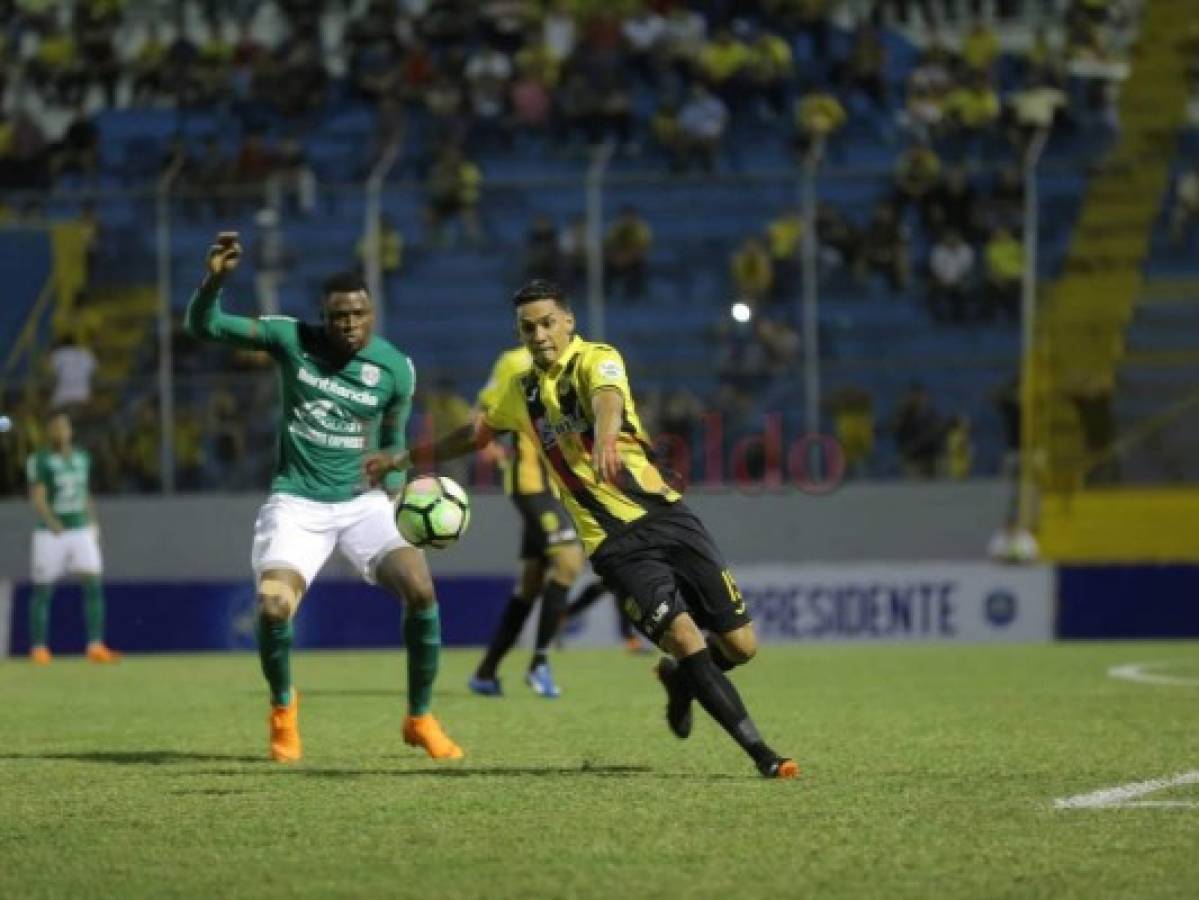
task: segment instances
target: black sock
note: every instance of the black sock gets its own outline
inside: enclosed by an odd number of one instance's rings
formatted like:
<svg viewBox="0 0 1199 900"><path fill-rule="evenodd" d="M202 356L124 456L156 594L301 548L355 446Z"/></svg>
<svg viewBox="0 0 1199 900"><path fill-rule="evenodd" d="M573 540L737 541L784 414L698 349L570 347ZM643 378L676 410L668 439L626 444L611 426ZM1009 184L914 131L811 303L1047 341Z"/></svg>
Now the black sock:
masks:
<svg viewBox="0 0 1199 900"><path fill-rule="evenodd" d="M727 672L741 664L728 657L712 635L708 635L707 640L707 647L713 662L722 672Z"/></svg>
<svg viewBox="0 0 1199 900"><path fill-rule="evenodd" d="M705 649L683 659L679 664L680 670L687 678L698 701L708 714L717 721L754 761L760 765L773 761L778 756L763 741L747 711L736 689L713 661L710 651Z"/></svg>
<svg viewBox="0 0 1199 900"><path fill-rule="evenodd" d="M476 677L486 679L495 679L498 665L516 641L532 608L532 603L514 593L510 598L504 610L499 623L485 654L476 671Z"/></svg>
<svg viewBox="0 0 1199 900"><path fill-rule="evenodd" d="M569 588L550 579L546 584L541 595L541 607L537 630L535 652L530 668L546 662L546 653L559 627L563 612L566 607L566 596Z"/></svg>
<svg viewBox="0 0 1199 900"><path fill-rule="evenodd" d="M609 592L601 581L596 580L586 587L573 602L566 607L566 618L570 619L577 616L591 606L599 599Z"/></svg>

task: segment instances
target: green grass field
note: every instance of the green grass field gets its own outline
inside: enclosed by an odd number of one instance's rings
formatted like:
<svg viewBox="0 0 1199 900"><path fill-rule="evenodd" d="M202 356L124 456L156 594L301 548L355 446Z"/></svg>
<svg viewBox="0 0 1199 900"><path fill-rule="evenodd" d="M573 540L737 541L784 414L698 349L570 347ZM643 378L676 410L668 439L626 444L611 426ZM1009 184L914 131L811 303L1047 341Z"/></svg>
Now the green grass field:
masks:
<svg viewBox="0 0 1199 900"><path fill-rule="evenodd" d="M1143 799L1194 801L1196 806L1055 809L1054 799L1199 770L1199 686L1153 686L1110 679L1109 665L1174 660L1169 674L1199 681L1199 646L1192 644L1107 644L1030 647L768 648L735 678L768 740L798 758L805 773L799 782L765 782L706 716L686 743L672 738L662 722L663 693L649 675L650 659L608 651L567 651L555 661L566 695L557 702L532 697L518 680L523 659L508 660L506 699L476 699L463 686L475 652L446 653L436 711L469 755L461 762L435 764L399 741L404 657L397 653L305 654L295 660L306 759L289 768L264 761L264 697L254 656L139 657L107 670L64 658L45 670L17 661L0 664L0 897L682 897L1193 897L1199 894L1199 785L1178 786Z"/></svg>

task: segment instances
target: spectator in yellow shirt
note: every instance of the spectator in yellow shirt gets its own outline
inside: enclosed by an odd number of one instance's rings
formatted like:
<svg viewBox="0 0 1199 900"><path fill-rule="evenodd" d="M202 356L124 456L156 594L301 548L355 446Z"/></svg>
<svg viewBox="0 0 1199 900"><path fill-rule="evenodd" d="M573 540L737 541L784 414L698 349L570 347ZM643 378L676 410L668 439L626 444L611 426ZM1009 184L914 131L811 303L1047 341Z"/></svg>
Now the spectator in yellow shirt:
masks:
<svg viewBox="0 0 1199 900"><path fill-rule="evenodd" d="M619 292L629 299L640 299L645 291L649 250L653 243L653 232L648 222L642 218L634 206L628 205L621 210L620 215L607 232L604 242L604 253L609 286L613 294Z"/></svg>
<svg viewBox="0 0 1199 900"><path fill-rule="evenodd" d="M792 208L785 211L767 225L766 238L774 275L772 295L776 300L787 299L798 293L800 275L802 268L802 242L806 224L798 210Z"/></svg>
<svg viewBox="0 0 1199 900"><path fill-rule="evenodd" d="M806 156L810 148L818 141L828 139L844 126L848 117L845 109L835 95L823 89L817 89L798 99L795 109L795 117L798 134L795 147L801 156Z"/></svg>
<svg viewBox="0 0 1199 900"><path fill-rule="evenodd" d="M1001 50L997 34L980 18L974 21L962 42L961 57L967 68L973 72L989 73Z"/></svg>
<svg viewBox="0 0 1199 900"><path fill-rule="evenodd" d="M716 33L713 39L704 44L699 54L698 65L701 74L712 90L726 100L741 87L743 71L752 58L749 49L743 42L736 39L728 28L721 28Z"/></svg>
<svg viewBox="0 0 1199 900"><path fill-rule="evenodd" d="M933 191L937 187L941 174L942 168L940 159L932 147L924 143L917 143L908 148L900 158L897 164L895 180L895 202L898 209L903 210L909 204L914 205L924 214Z"/></svg>
<svg viewBox="0 0 1199 900"><path fill-rule="evenodd" d="M793 54L786 40L774 33L763 30L749 46L746 71L752 88L762 100L765 113L778 118L785 115L786 90L793 73Z"/></svg>
<svg viewBox="0 0 1199 900"><path fill-rule="evenodd" d="M991 235L984 249L987 313L992 317L1002 311L1012 320L1019 319L1022 282L1025 264L1024 245L1006 228L998 228Z"/></svg>
<svg viewBox="0 0 1199 900"><path fill-rule="evenodd" d="M764 242L758 237L752 236L745 239L739 248L734 252L731 262L731 272L736 299L746 303L753 308L759 308L764 300L769 296L773 280L773 269L770 255Z"/></svg>

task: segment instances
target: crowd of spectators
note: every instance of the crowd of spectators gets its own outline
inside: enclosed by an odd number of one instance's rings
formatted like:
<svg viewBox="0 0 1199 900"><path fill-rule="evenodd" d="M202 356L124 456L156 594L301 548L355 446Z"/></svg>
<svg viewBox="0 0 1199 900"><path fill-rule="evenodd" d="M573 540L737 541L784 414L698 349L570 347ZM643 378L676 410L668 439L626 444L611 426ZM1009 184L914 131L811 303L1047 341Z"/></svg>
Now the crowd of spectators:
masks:
<svg viewBox="0 0 1199 900"><path fill-rule="evenodd" d="M1020 175L1013 167L983 182L967 173L979 155L1014 155L1038 128L1071 128L1096 117L1116 128L1115 87L1127 72L1120 58L1131 2L1067 0L1042 4L1048 25L1005 58L996 24L1026 10L1017 1L988 4L998 21L983 19L975 3L931 0L854 3L837 0L757 0L748 3L603 0L279 0L268 5L226 0L169 4L170 15L142 16L121 0L83 0L73 6L14 2L3 19L0 190L48 186L65 173L92 179L104 167L95 115L101 109L146 105L222 111L235 126L236 150L214 134L202 146L180 139L164 150L158 171L173 173L198 217L223 217L240 207L301 217L317 214L317 177L304 141L332 112L351 107L370 110L376 134L363 151L359 176L397 139L424 182L427 247L483 243L487 236L481 208L487 159L528 149L569 156L602 141L658 170L707 172L726 168L745 137L774 142L803 158L821 148L832 163L843 160L856 125L869 120L900 151L889 195L866 217L821 203L814 224L787 207L731 248L726 270L731 295L753 309L748 327L727 323L719 337L721 389L708 403L737 411L751 391L796 369L800 334L786 311L799 291L804 233L813 226L822 271L841 270L857 283L880 278L893 293L922 290L931 317L951 325L1016 314L1022 265ZM640 209L626 206L601 235L609 293L617 302L645 303L654 275L655 230ZM522 269L578 287L586 267L586 222L530 220ZM268 215L250 245L262 311L277 309L277 274L289 265L291 251ZM900 448L958 446L968 446L969 421L938 417L937 429L894 425ZM918 60L896 80L886 28L895 20L921 25L927 32ZM387 277L405 266L406 236L390 221L378 234ZM154 483L152 455L131 438L113 456L134 461L140 483ZM215 414L197 407L175 424L183 448ZM660 413L681 422L694 397L663 396ZM136 435L149 435L156 411L149 404L134 417ZM902 451L913 472L930 472L927 451ZM1185 232L1199 204L1180 205L1175 232ZM185 453L189 471L200 471L213 449ZM926 419L915 391L904 421ZM859 396L856 446L865 446ZM227 438L224 453L246 442Z"/></svg>
<svg viewBox="0 0 1199 900"><path fill-rule="evenodd" d="M271 133L273 148L233 181L284 171L298 158L280 144L316 130L328 114L356 104L374 111L377 131L373 156L390 140L407 132L417 165L433 168L446 144L460 147L468 157L511 149L524 136L539 135L560 151L609 141L632 156L650 150L671 169L714 169L747 123L766 122L778 139L805 151L816 138L828 139L835 159L838 136L859 115L890 118L918 139L937 143L958 159L1005 132L1017 143L1028 130L1072 114L1064 88L1071 77L1084 86L1085 102L1104 115L1114 115L1114 85L1127 72L1119 54L1131 3L1120 0L1064 0L1043 5L1048 24L1022 51L1015 74L1000 72L1000 40L993 21L946 15L931 2L919 4L929 36L915 66L897 83L883 29L897 14L910 21L912 12L888 2L870 4L836 0L756 0L752 2L638 0L488 0L280 0L265 4L210 0L167 4L156 13L118 0L84 0L70 5L12 2L1 36L6 145L0 144L0 186L44 184L62 172L94 174L100 162L93 114L100 109L154 105L223 111L244 135ZM1020 12L1020 3L993 4L998 19ZM869 100L869 108L857 112L856 95Z"/></svg>

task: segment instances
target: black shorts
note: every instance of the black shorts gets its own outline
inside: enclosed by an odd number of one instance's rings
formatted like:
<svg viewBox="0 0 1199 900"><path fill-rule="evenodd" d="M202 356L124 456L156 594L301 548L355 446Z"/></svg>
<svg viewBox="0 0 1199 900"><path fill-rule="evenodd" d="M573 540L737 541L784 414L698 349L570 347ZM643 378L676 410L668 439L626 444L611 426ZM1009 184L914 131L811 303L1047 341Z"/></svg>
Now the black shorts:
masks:
<svg viewBox="0 0 1199 900"><path fill-rule="evenodd" d="M512 499L523 519L523 528L520 553L521 560L540 559L558 547L578 543L578 536L573 522L561 501L550 492L541 492L534 494L513 494Z"/></svg>
<svg viewBox="0 0 1199 900"><path fill-rule="evenodd" d="M622 608L634 625L656 644L674 618L684 612L689 613L699 627L717 633L726 633L749 623L751 619L742 596L711 536L701 521L681 501L669 509L647 516L625 531L605 541L591 559L593 569L620 600Z"/></svg>

